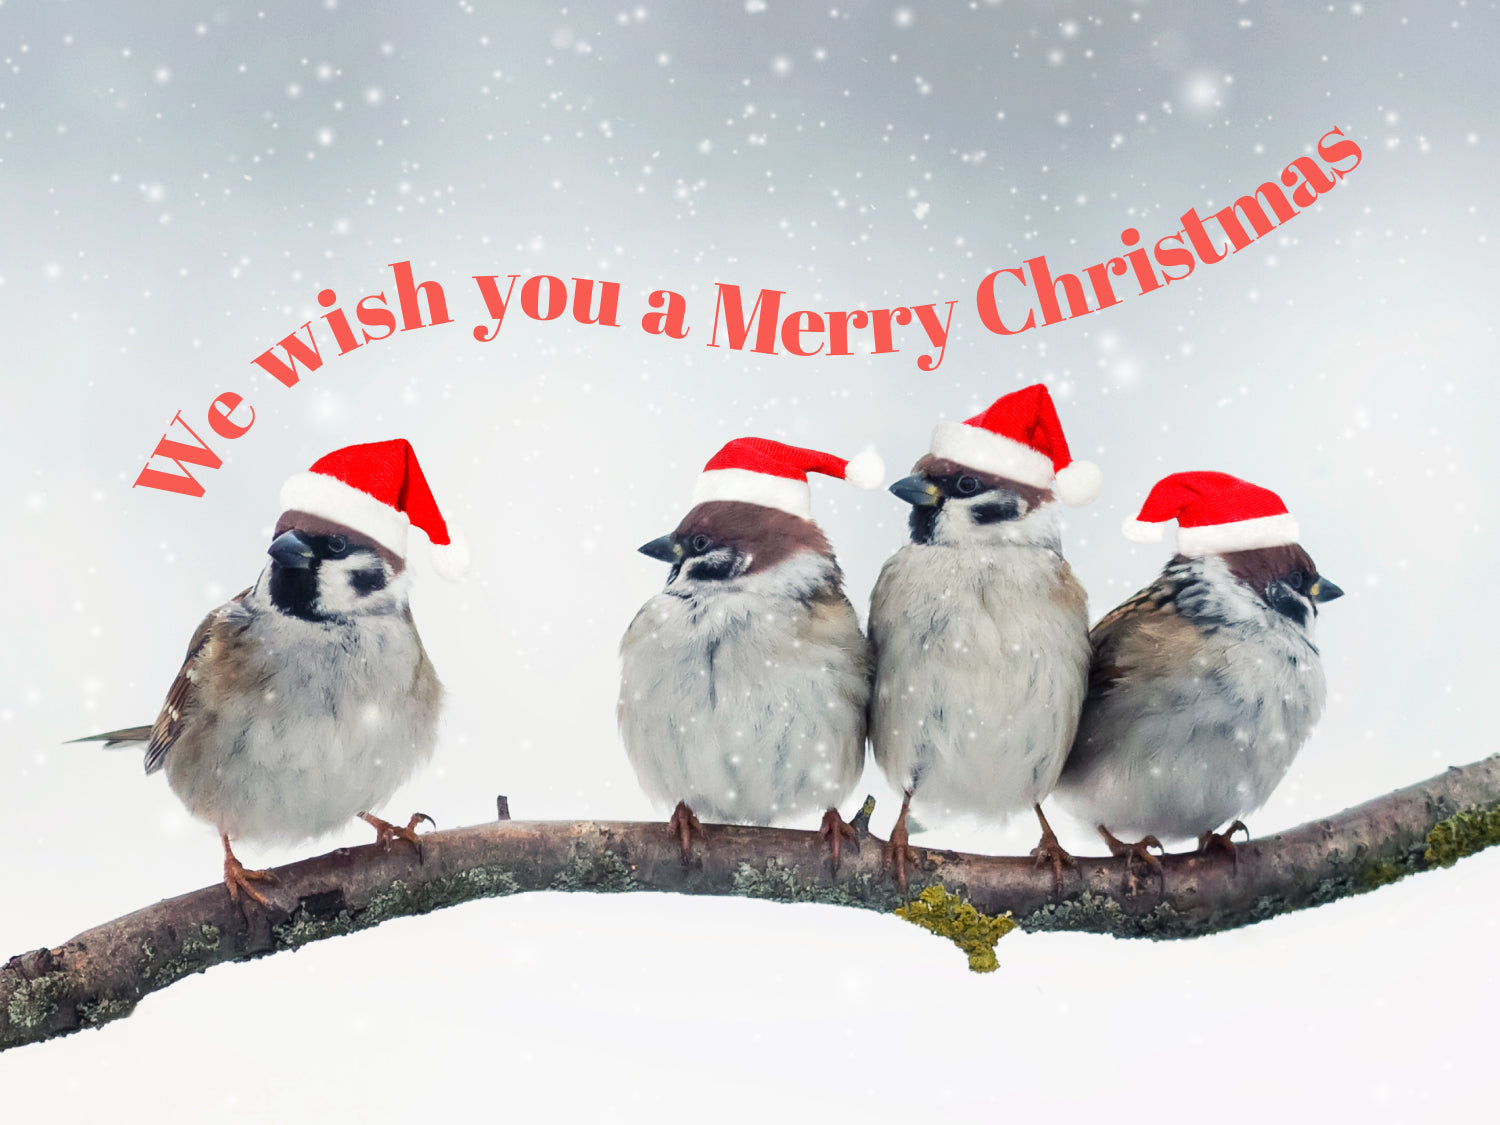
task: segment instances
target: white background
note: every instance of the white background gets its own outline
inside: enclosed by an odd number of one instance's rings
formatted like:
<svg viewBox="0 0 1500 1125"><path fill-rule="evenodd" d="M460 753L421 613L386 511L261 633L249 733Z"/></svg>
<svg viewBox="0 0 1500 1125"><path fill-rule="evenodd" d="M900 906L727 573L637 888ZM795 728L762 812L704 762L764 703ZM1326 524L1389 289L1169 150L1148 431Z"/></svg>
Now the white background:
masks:
<svg viewBox="0 0 1500 1125"><path fill-rule="evenodd" d="M1159 475L1186 468L1230 470L1282 493L1322 571L1350 592L1319 619L1332 697L1325 720L1252 830L1264 835L1491 753L1496 482L1493 222L1496 17L1492 3L796 4L792 2L518 8L517 4L0 4L0 311L5 337L0 695L0 956L32 949L219 877L218 843L133 756L61 743L83 733L152 720L202 613L251 582L262 565L281 481L336 446L405 435L477 560L467 585L443 584L414 547L415 615L450 695L437 759L387 811L427 810L447 827L489 819L502 792L518 818L651 818L614 734L617 636L664 575L633 548L676 524L699 466L729 437L759 433L850 455L873 440L896 476L925 449L931 427L1039 378L1051 385L1075 451L1104 467L1104 494L1067 518L1066 547L1099 615L1151 578L1167 550L1130 546L1117 531ZM3 1113L159 1121L488 1115L590 1121L1031 1114L1074 1120L1348 1113L1404 1122L1492 1104L1498 854L1370 895L1210 939L1161 945L1081 935L1010 935L994 975L971 975L957 950L895 919L832 908L672 898L537 895L485 902L182 981L108 1028L0 1056ZM1111 309L1006 339L985 332L972 302L980 278L1044 253L1056 274L1108 259L1127 225L1153 240L1271 179L1336 125L1361 144L1363 162L1315 207L1226 261ZM959 301L942 367L923 374L914 324L895 355L800 358L705 348L716 281L787 291L785 309L832 310ZM402 333L332 361L288 390L249 361L312 317L325 287L344 303L392 287L389 262L443 284L455 323ZM474 273L620 281L622 328L510 320L488 345L469 335L483 318ZM176 410L197 428L220 391L244 394L257 416L196 499L129 487ZM819 479L813 501L862 608L880 563L904 538L904 504ZM1020 853L1035 842L1029 819L1006 828L948 826L921 842ZM646 293L662 286L688 297L690 335L675 342L639 331ZM356 826L289 852L244 850L248 863L273 864L369 836ZM874 769L864 778L884 834L897 806ZM1095 852L1089 831L1058 818L1065 844Z"/></svg>

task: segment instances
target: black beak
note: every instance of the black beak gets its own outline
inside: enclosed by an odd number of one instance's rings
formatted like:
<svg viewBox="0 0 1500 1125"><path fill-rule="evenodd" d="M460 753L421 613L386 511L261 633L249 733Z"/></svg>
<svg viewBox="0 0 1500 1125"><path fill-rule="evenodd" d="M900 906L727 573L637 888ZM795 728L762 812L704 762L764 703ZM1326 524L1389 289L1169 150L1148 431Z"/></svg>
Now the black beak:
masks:
<svg viewBox="0 0 1500 1125"><path fill-rule="evenodd" d="M935 507L941 504L942 495L936 486L921 475L913 475L898 480L889 487L889 491L902 500L916 507Z"/></svg>
<svg viewBox="0 0 1500 1125"><path fill-rule="evenodd" d="M306 569L311 567L314 554L310 545L295 530L288 530L276 538L268 549L268 553L276 563L285 568L294 569Z"/></svg>
<svg viewBox="0 0 1500 1125"><path fill-rule="evenodd" d="M1344 595L1344 591L1338 586L1329 580L1319 575L1313 583L1308 592L1309 597L1316 603L1322 603L1334 600Z"/></svg>
<svg viewBox="0 0 1500 1125"><path fill-rule="evenodd" d="M675 564L680 560L681 550L676 544L672 535L664 535L645 544L638 548L639 552L652 558L661 561Z"/></svg>

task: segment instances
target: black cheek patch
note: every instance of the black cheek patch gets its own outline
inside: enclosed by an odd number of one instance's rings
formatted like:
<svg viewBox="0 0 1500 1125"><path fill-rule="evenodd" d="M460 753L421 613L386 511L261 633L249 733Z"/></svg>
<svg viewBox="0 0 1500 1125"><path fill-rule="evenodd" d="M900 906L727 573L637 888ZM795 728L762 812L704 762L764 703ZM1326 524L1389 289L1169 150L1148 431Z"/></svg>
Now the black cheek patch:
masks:
<svg viewBox="0 0 1500 1125"><path fill-rule="evenodd" d="M982 525L1012 520L1018 518L1021 513L1019 501L1014 497L999 497L974 506L971 510L973 522Z"/></svg>
<svg viewBox="0 0 1500 1125"><path fill-rule="evenodd" d="M367 595L384 588L387 584L387 579L383 570L357 570L350 573L350 584L354 591L361 595Z"/></svg>
<svg viewBox="0 0 1500 1125"><path fill-rule="evenodd" d="M734 556L726 552L722 557L712 557L697 561L690 571L690 575L693 579L701 581L714 581L727 579L733 575L737 561Z"/></svg>
<svg viewBox="0 0 1500 1125"><path fill-rule="evenodd" d="M1272 608L1298 625L1306 627L1310 614L1310 606L1306 601L1278 583L1268 593L1268 601Z"/></svg>
<svg viewBox="0 0 1500 1125"><path fill-rule="evenodd" d="M936 506L918 506L912 508L909 518L910 533L912 542L918 544L926 544L931 542L940 508Z"/></svg>

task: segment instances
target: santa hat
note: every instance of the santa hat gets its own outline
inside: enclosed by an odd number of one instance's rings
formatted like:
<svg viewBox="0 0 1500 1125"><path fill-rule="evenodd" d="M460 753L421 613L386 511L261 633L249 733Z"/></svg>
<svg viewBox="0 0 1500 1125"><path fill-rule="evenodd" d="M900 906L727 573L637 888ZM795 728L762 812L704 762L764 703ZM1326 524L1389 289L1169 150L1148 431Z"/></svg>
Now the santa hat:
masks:
<svg viewBox="0 0 1500 1125"><path fill-rule="evenodd" d="M1089 503L1098 495L1103 478L1096 464L1072 459L1053 401L1045 385L1036 384L998 398L987 410L964 422L939 421L933 433L931 451L934 456L1035 487L1054 490L1059 498L1073 507Z"/></svg>
<svg viewBox="0 0 1500 1125"><path fill-rule="evenodd" d="M884 464L873 449L867 449L850 461L815 450L792 446L768 439L747 437L731 440L708 461L693 490L693 504L711 501L740 501L778 509L808 520L811 516L810 490L806 473L815 472L839 478L866 490L878 488L884 476Z"/></svg>
<svg viewBox="0 0 1500 1125"><path fill-rule="evenodd" d="M305 473L291 477L281 489L280 500L283 509L301 511L338 523L366 535L404 560L409 526L415 524L429 538L434 569L444 578L455 580L467 570L470 561L467 542L447 526L409 442L402 438L387 441L347 446L322 457Z"/></svg>
<svg viewBox="0 0 1500 1125"><path fill-rule="evenodd" d="M1165 521L1178 520L1177 553L1186 556L1199 556L1294 544L1299 540L1298 525L1279 496L1269 490L1222 472L1178 472L1160 480L1152 489L1137 519L1126 521L1122 529L1127 538L1141 543L1161 540Z"/></svg>

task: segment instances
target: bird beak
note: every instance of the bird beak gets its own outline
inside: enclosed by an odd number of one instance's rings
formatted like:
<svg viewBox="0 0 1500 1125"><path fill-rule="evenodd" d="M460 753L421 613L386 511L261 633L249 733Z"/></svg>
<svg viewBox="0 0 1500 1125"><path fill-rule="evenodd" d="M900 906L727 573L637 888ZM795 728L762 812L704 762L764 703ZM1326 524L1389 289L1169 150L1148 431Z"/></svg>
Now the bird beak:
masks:
<svg viewBox="0 0 1500 1125"><path fill-rule="evenodd" d="M1309 597L1316 603L1327 602L1343 596L1344 592L1340 587L1322 576L1318 576L1308 591Z"/></svg>
<svg viewBox="0 0 1500 1125"><path fill-rule="evenodd" d="M645 544L638 549L640 553L657 560L674 564L680 560L682 550L671 535L664 535Z"/></svg>
<svg viewBox="0 0 1500 1125"><path fill-rule="evenodd" d="M276 538L268 549L268 553L274 561L283 567L293 569L306 569L311 567L314 554L309 544L294 530L288 530Z"/></svg>
<svg viewBox="0 0 1500 1125"><path fill-rule="evenodd" d="M937 507L941 502L941 494L936 486L920 475L912 475L897 481L889 487L889 491L902 500L916 507Z"/></svg>

